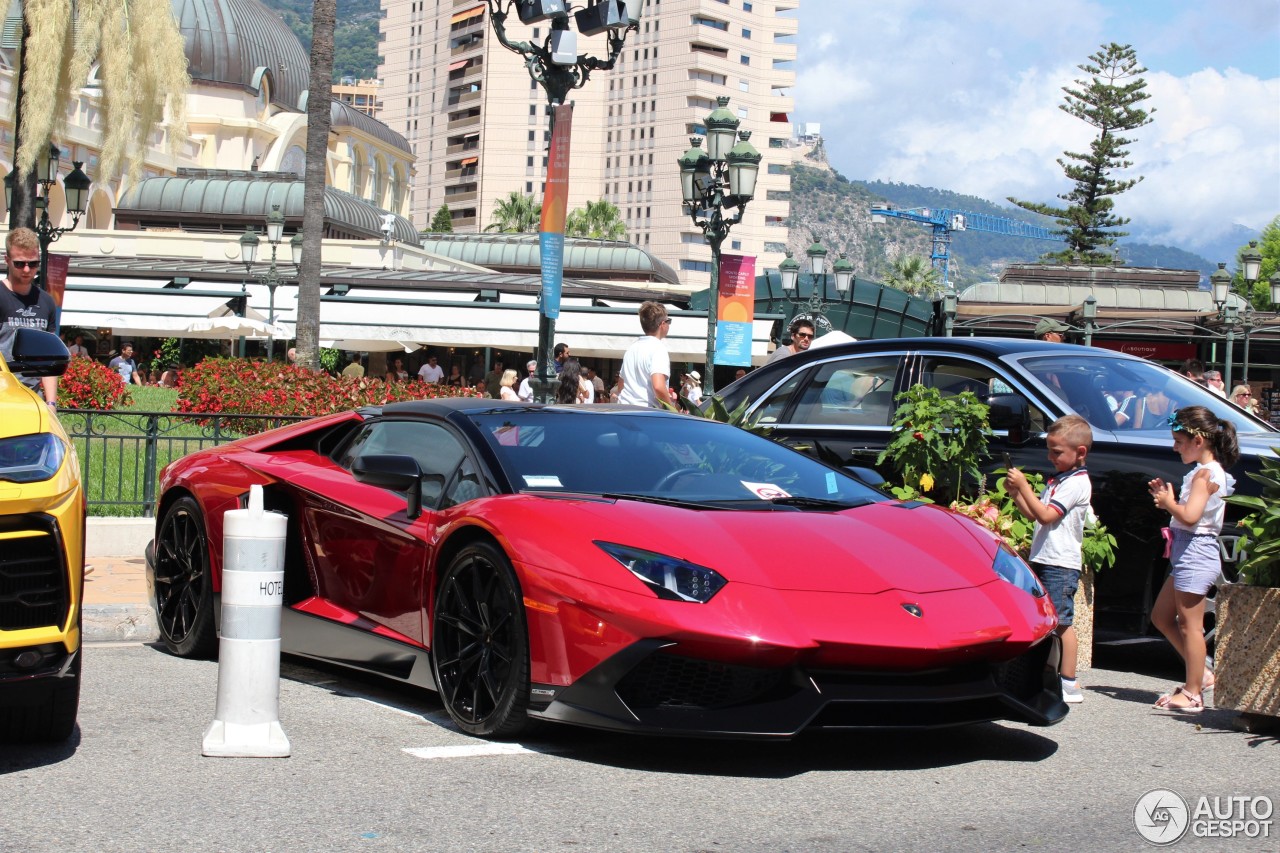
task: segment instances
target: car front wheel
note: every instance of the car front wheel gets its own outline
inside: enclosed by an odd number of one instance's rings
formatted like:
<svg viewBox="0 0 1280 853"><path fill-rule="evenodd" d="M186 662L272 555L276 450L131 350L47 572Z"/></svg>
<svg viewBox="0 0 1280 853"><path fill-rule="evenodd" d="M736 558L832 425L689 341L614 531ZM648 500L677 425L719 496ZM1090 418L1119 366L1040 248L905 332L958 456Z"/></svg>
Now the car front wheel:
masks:
<svg viewBox="0 0 1280 853"><path fill-rule="evenodd" d="M202 515L195 500L184 496L167 509L160 526L155 553L155 604L161 638L168 650L177 656L207 658L216 655L217 641L213 610L213 593L210 573L208 540Z"/></svg>
<svg viewBox="0 0 1280 853"><path fill-rule="evenodd" d="M527 709L529 681L528 640L520 586L508 559L497 546L482 541L465 547L448 565L438 588L432 634L432 653L437 685L448 713L459 728L474 736L503 738L515 736L528 725Z"/></svg>

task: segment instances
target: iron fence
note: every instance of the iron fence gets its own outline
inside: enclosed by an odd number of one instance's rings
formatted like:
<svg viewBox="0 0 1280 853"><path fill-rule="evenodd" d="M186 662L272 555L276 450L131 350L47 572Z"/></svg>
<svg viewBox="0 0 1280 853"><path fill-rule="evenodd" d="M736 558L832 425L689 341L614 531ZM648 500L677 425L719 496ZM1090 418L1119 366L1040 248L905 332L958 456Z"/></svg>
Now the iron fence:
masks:
<svg viewBox="0 0 1280 853"><path fill-rule="evenodd" d="M76 450L89 513L96 516L154 516L159 476L165 465L197 450L226 443L264 430L307 419L303 416L285 416L254 414L184 414L180 413L67 409L57 413Z"/></svg>

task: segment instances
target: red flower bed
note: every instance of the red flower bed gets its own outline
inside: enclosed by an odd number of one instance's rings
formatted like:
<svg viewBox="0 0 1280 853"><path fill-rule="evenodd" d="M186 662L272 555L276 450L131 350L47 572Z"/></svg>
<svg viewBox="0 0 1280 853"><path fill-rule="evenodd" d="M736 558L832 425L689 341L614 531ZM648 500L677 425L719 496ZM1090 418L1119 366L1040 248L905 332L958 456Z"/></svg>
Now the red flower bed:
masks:
<svg viewBox="0 0 1280 853"><path fill-rule="evenodd" d="M58 380L58 405L62 408L113 410L118 406L126 406L132 404L132 396L118 373L88 357L78 356L71 359L65 372Z"/></svg>
<svg viewBox="0 0 1280 853"><path fill-rule="evenodd" d="M283 363L224 358L205 358L196 366L183 372L179 396L174 408L176 412L219 414L229 413L315 416L404 400L481 395L470 389L458 389L416 381L389 383L377 378L337 378ZM263 425L237 425L237 429L250 432L261 431Z"/></svg>

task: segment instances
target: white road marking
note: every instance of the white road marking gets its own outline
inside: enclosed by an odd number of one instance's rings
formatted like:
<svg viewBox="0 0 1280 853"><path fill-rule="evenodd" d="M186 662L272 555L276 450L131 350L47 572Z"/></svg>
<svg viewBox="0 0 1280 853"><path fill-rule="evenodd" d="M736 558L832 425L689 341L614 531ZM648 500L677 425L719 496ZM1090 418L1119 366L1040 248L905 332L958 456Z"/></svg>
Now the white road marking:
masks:
<svg viewBox="0 0 1280 853"><path fill-rule="evenodd" d="M415 757L431 760L436 759L463 758L500 755L529 754L542 754L538 751L530 749L519 744L511 743L490 743L484 744L428 747L418 748L404 748L403 751Z"/></svg>

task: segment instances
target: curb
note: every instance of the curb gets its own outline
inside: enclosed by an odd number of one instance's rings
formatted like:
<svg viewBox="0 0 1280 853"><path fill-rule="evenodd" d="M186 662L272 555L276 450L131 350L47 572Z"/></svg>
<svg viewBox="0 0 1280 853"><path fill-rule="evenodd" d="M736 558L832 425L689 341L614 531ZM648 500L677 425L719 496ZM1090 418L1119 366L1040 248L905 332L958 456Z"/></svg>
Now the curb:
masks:
<svg viewBox="0 0 1280 853"><path fill-rule="evenodd" d="M112 642L154 642L160 637L153 609L147 605L88 605L83 608L82 642L86 644Z"/></svg>

